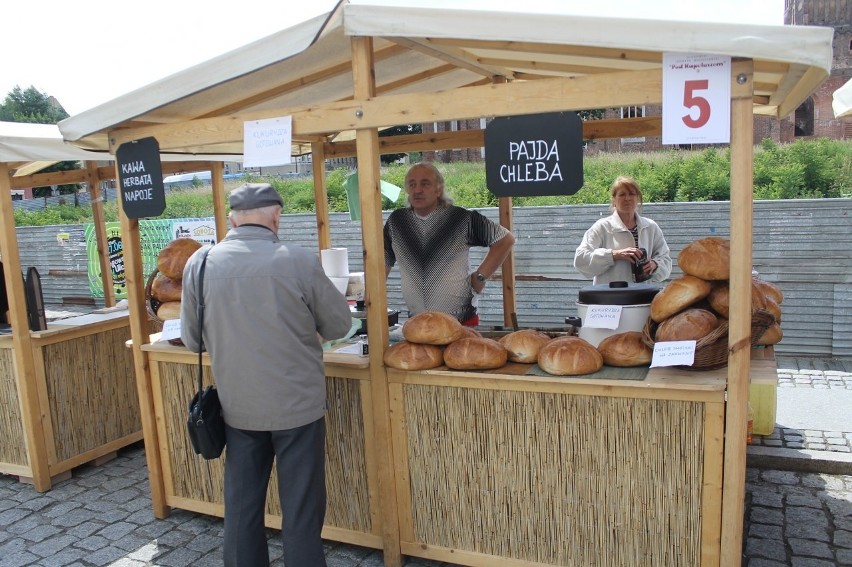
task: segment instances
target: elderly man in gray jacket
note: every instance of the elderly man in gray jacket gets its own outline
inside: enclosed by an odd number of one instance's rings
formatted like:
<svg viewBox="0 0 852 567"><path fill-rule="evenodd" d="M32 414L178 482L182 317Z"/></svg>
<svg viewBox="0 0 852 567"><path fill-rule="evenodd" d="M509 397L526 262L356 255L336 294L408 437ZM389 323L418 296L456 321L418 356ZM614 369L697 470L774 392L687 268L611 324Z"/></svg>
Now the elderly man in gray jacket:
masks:
<svg viewBox="0 0 852 567"><path fill-rule="evenodd" d="M285 563L297 567L325 567L321 533L326 507L324 450L326 395L322 348L317 335L329 340L345 336L351 327L351 313L346 300L324 273L316 253L279 241L278 230L283 201L269 184L246 184L232 191L229 197L231 229L219 244L199 250L188 261L183 274L181 341L194 353L200 350L197 312L199 275L205 254L203 342L210 356L226 425L224 562L226 566L263 567L270 564L264 524L266 493L274 458L277 463Z"/></svg>

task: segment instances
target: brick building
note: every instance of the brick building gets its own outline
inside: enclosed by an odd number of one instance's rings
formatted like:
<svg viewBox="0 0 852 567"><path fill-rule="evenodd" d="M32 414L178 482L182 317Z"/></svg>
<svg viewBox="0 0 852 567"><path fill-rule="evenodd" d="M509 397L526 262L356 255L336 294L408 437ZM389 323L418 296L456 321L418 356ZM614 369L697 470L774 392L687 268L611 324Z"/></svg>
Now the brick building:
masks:
<svg viewBox="0 0 852 567"><path fill-rule="evenodd" d="M852 139L852 122L835 120L832 108L832 96L835 90L852 78L852 0L785 0L784 25L812 25L834 27L834 53L831 76L792 114L780 120L765 116L756 116L754 120L754 140L756 145L767 137L778 143L787 143L803 138L823 137L833 139ZM651 151L663 148L660 137L640 137L602 140L589 143L586 152ZM424 159L439 162L462 161L476 161L484 158L483 150L479 148L460 149L424 152ZM604 118L611 119L651 116L661 116L661 106L606 108ZM441 122L422 124L423 133L485 128L485 119L463 121ZM688 146L684 149L697 149L703 146Z"/></svg>

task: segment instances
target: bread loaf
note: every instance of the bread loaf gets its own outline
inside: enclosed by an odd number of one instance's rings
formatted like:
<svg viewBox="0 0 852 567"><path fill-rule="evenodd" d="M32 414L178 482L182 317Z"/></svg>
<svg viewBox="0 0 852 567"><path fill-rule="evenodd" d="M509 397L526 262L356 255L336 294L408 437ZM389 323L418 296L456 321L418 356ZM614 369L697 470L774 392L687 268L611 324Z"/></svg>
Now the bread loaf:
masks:
<svg viewBox="0 0 852 567"><path fill-rule="evenodd" d="M708 296L712 287L711 283L695 276L685 275L671 281L658 293L654 297L650 305L650 316L655 322L660 322L683 310Z"/></svg>
<svg viewBox="0 0 852 567"><path fill-rule="evenodd" d="M540 368L549 374L558 375L579 375L593 373L601 369L603 365L603 358L600 352L588 342L577 337L560 337L551 340L540 349L537 362Z"/></svg>
<svg viewBox="0 0 852 567"><path fill-rule="evenodd" d="M772 314L775 319L775 323L781 323L781 308L771 297L767 296L764 299L764 304L763 308L771 314Z"/></svg>
<svg viewBox="0 0 852 567"><path fill-rule="evenodd" d="M776 344L783 339L783 332L779 324L775 323L767 328L761 336L757 340L754 344L768 346Z"/></svg>
<svg viewBox="0 0 852 567"><path fill-rule="evenodd" d="M180 319L181 301L168 301L160 304L156 311L156 314L159 319L164 321L174 319Z"/></svg>
<svg viewBox="0 0 852 567"><path fill-rule="evenodd" d="M756 279L755 283L765 296L770 298L780 305L783 301L784 297L783 293L777 285L767 281Z"/></svg>
<svg viewBox="0 0 852 567"><path fill-rule="evenodd" d="M174 280L159 272L152 281L151 290L151 296L155 299L161 302L180 301L182 288L181 280Z"/></svg>
<svg viewBox="0 0 852 567"><path fill-rule="evenodd" d="M730 243L727 239L716 237L707 237L692 242L682 249L678 256L678 265L685 274L692 275L705 280L728 280L730 273Z"/></svg>
<svg viewBox="0 0 852 567"><path fill-rule="evenodd" d="M158 254L157 263L157 267L160 273L174 280L181 280L186 262L193 253L201 247L201 244L192 238L179 238L169 242Z"/></svg>
<svg viewBox="0 0 852 567"><path fill-rule="evenodd" d="M688 309L662 322L656 330L655 340L659 342L674 341L697 340L708 334L718 326L718 319L714 314L708 311L699 309Z"/></svg>
<svg viewBox="0 0 852 567"><path fill-rule="evenodd" d="M462 326L462 330L463 332L460 338L471 337L481 337L482 335L480 332L471 327L467 326Z"/></svg>
<svg viewBox="0 0 852 567"><path fill-rule="evenodd" d="M508 358L508 351L496 341L488 338L466 337L457 340L449 344L444 351L444 362L448 368L463 370L492 369L504 366Z"/></svg>
<svg viewBox="0 0 852 567"><path fill-rule="evenodd" d="M650 365L652 359L653 351L642 339L642 333L637 331L629 331L605 337L597 347L603 358L603 363L608 366L625 367Z"/></svg>
<svg viewBox="0 0 852 567"><path fill-rule="evenodd" d="M719 316L728 320L730 314L729 297L729 283L726 281L718 281L713 283L713 288L707 298L712 310ZM752 295L751 301L752 305L752 309L767 309L767 297L753 279L751 289Z"/></svg>
<svg viewBox="0 0 852 567"><path fill-rule="evenodd" d="M465 331L460 322L453 317L445 313L434 311L427 311L416 314L405 322L402 329L403 337L410 342L437 345L446 345L462 337Z"/></svg>
<svg viewBox="0 0 852 567"><path fill-rule="evenodd" d="M508 360L520 363L536 363L539 351L545 344L551 340L549 336L534 329L526 329L513 332L500 338L499 342L508 352Z"/></svg>
<svg viewBox="0 0 852 567"><path fill-rule="evenodd" d="M434 368L443 365L443 351L442 347L434 345L413 343L408 341L401 341L392 345L385 350L383 357L384 364L389 367L404 370L421 370Z"/></svg>

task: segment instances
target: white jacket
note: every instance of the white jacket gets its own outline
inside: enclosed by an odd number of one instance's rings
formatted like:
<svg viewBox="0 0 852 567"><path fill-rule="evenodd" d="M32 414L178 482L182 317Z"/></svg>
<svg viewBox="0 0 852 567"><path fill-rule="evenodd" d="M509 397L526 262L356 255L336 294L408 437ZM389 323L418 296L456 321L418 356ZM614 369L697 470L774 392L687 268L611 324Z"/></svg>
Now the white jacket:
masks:
<svg viewBox="0 0 852 567"><path fill-rule="evenodd" d="M621 281L634 282L631 263L623 260L615 261L612 255L613 250L636 247L631 233L620 219L616 211L611 216L599 219L586 232L581 243L576 250L573 264L575 268L585 276L593 278L593 285L608 283L612 281ZM638 238L638 247L646 249L649 260L654 260L658 267L651 277L650 282L659 282L664 280L671 274L672 262L669 248L657 223L637 214Z"/></svg>

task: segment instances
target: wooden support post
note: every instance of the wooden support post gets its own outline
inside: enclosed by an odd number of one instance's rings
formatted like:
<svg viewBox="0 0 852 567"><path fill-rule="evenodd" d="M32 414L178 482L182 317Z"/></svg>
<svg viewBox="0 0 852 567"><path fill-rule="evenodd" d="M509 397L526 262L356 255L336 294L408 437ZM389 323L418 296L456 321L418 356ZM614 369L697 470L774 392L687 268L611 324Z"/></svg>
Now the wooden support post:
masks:
<svg viewBox="0 0 852 567"><path fill-rule="evenodd" d="M512 250L502 265L501 271L502 277L503 301L504 325L508 327L513 325L512 314L516 312L515 279L514 250ZM513 231L513 206L511 197L499 197L499 212L500 224L510 231Z"/></svg>
<svg viewBox="0 0 852 567"><path fill-rule="evenodd" d="M314 141L311 145L312 159L312 168L315 198L315 202L317 229L319 250L327 249L331 247L327 185L325 170L325 152L323 143Z"/></svg>
<svg viewBox="0 0 852 567"><path fill-rule="evenodd" d="M216 242L222 241L227 232L227 216L225 204L224 181L223 174L224 168L222 162L212 162L211 167L212 195L214 212L214 218L216 234Z"/></svg>
<svg viewBox="0 0 852 567"><path fill-rule="evenodd" d="M33 356L33 348L30 335L20 257L17 239L11 193L10 171L7 163L0 163L0 239L0 253L2 257L9 308L9 321L13 330L14 369L29 463L32 473L32 483L37 491L44 492L50 489L51 482L42 411L39 401L37 378Z"/></svg>
<svg viewBox="0 0 852 567"><path fill-rule="evenodd" d="M154 409L150 370L147 353L142 350L142 345L150 343L150 333L145 304L145 293L146 277L143 271L139 223L137 219L129 219L125 214L119 197L119 207L124 261L130 318L130 326L136 383L140 409L140 414L146 448L146 457L154 516L161 519L170 515L165 500L165 489L159 442ZM116 168L116 180L120 178Z"/></svg>
<svg viewBox="0 0 852 567"><path fill-rule="evenodd" d="M86 182L92 208L93 222L95 232L102 286L104 294L104 303L106 307L114 306L116 302L112 276L112 270L109 260L108 242L105 225L105 219L101 186L101 180L98 174L98 168L96 162L88 161L86 165Z"/></svg>
<svg viewBox="0 0 852 567"><path fill-rule="evenodd" d="M377 127L356 129L356 144L359 168L359 188L362 217L362 233L365 270L371 392L372 396L378 479L384 561L386 567L402 567L397 504L395 497L395 476L390 423L390 408L387 376L383 362L383 355L388 343L387 306L379 167L380 159ZM370 37L353 37L352 42L354 97L356 102L373 98L375 94L375 72L373 64L373 43Z"/></svg>
<svg viewBox="0 0 852 567"><path fill-rule="evenodd" d="M722 513L721 564L727 567L738 567L741 563L746 463L747 410L749 393L751 314L751 291L753 204L753 61L737 61L732 64L731 100L731 156L730 287L729 349Z"/></svg>

